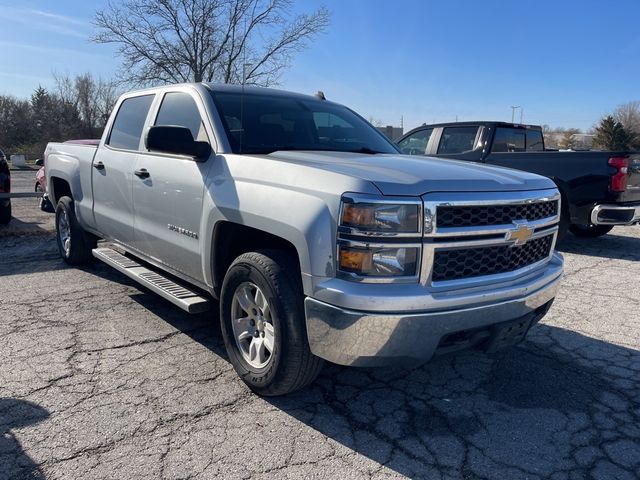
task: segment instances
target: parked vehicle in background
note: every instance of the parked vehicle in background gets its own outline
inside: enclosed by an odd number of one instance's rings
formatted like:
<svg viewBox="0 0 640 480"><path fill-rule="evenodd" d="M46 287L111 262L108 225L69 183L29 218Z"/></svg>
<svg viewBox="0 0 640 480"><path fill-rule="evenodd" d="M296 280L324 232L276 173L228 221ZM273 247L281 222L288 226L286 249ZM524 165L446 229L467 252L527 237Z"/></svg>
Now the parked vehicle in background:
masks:
<svg viewBox="0 0 640 480"><path fill-rule="evenodd" d="M567 229L579 237L596 237L606 234L616 225L629 225L640 222L640 152L585 151L545 151L543 132L539 126L483 121L424 125L409 132L396 142L403 153L477 162L508 167L543 175L553 180L561 192L562 202L561 238Z"/></svg>
<svg viewBox="0 0 640 480"><path fill-rule="evenodd" d="M0 194L9 194L11 190L10 170L7 159L2 150L0 150ZM0 198L0 224L8 224L11 218L11 202L10 198Z"/></svg>
<svg viewBox="0 0 640 480"><path fill-rule="evenodd" d="M54 213L55 209L49 200L48 195L46 189L46 176L44 164L42 159L37 159L35 163L36 165L41 167L36 174L35 185L34 189L36 193L40 193L42 195L39 199L39 206L41 210L50 213Z"/></svg>
<svg viewBox="0 0 640 480"><path fill-rule="evenodd" d="M124 94L117 103L98 146L50 143L46 151L48 193L56 206L57 243L63 260L75 265L96 257L190 313L212 308L211 298L219 299L219 318L229 359L244 382L261 395L279 395L304 387L318 375L323 359L344 365L371 366L398 363L420 364L437 354L475 346L491 351L518 343L549 310L563 273L563 258L554 251L559 219L559 192L550 179L528 173L488 166L431 160L419 161L399 154L398 148L361 117L344 106L315 97L267 89L185 83Z"/></svg>

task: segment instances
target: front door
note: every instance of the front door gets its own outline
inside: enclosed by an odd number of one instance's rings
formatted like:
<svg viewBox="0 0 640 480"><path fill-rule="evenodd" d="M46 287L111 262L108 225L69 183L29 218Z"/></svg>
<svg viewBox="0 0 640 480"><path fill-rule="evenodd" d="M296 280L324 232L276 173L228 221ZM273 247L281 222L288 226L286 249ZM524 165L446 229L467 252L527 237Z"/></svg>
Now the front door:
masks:
<svg viewBox="0 0 640 480"><path fill-rule="evenodd" d="M200 246L203 242L200 227L205 181L210 161L198 162L187 156L152 152L142 152L137 158L133 180L133 201L135 213L134 228L135 248L155 260L198 281L203 281ZM187 91L165 93L153 125L166 125L183 126L189 128L196 140L209 141L195 98Z"/></svg>

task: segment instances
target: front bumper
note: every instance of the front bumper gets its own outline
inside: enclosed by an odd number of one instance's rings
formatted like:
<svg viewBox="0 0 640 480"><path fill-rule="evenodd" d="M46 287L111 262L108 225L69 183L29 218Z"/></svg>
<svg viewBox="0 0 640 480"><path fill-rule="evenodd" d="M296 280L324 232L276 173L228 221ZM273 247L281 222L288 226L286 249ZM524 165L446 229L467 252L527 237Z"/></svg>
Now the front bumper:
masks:
<svg viewBox="0 0 640 480"><path fill-rule="evenodd" d="M629 225L640 222L640 204L622 205L612 205L604 204L602 205L596 205L592 210L590 216L591 223L594 225Z"/></svg>
<svg viewBox="0 0 640 480"><path fill-rule="evenodd" d="M532 325L543 316L557 293L562 275L563 259L559 254L554 254L552 260L540 274L514 283L509 287L501 286L499 298L494 290L484 294L477 292L453 292L440 302L432 297L424 302L429 305L429 311L365 311L336 306L310 297L305 300L305 307L308 338L311 350L316 355L337 364L357 366L378 366L396 364L418 364L427 361L439 350L448 349L442 342L456 335L477 332L483 328L518 319L528 320Z"/></svg>

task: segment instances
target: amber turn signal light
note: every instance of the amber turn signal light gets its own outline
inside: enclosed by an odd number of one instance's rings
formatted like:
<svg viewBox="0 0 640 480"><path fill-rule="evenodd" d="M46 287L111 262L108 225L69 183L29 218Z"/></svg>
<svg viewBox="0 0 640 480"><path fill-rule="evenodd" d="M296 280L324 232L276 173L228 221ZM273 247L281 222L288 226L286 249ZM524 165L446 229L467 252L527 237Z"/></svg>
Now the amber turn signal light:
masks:
<svg viewBox="0 0 640 480"><path fill-rule="evenodd" d="M366 250L351 248L341 245L339 255L340 270L361 273L365 273L371 271L372 267L372 257L373 255L371 250Z"/></svg>

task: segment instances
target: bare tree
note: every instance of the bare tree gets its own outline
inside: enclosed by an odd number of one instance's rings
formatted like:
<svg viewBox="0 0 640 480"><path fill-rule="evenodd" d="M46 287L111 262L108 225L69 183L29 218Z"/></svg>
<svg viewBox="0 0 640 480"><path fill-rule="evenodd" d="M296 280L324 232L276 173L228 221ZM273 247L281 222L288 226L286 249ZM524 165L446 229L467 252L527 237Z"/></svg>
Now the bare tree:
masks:
<svg viewBox="0 0 640 480"><path fill-rule="evenodd" d="M560 149L576 149L577 141L574 135L582 132L578 129L574 128L567 129L562 129L562 137L557 144Z"/></svg>
<svg viewBox="0 0 640 480"><path fill-rule="evenodd" d="M118 97L116 89L113 81L107 81L100 78L96 79L89 73L82 74L72 78L68 76L54 73L54 77L57 89L56 94L62 104L68 106L67 111L77 116L82 129L82 135L94 137L100 134ZM77 125L78 121L72 123Z"/></svg>
<svg viewBox="0 0 640 480"><path fill-rule="evenodd" d="M210 81L225 83L244 83L267 86L277 83L281 74L291 63L294 54L305 48L310 40L325 29L329 25L330 13L324 6L311 13L292 15L292 0L126 0L118 3L110 2L105 9L96 12L94 23L99 30L93 38L96 43L115 43L123 60L120 77L125 82L143 86L153 84Z"/></svg>
<svg viewBox="0 0 640 480"><path fill-rule="evenodd" d="M640 149L640 101L633 101L618 106L613 113L613 118L617 121L622 124L622 125L629 135L629 144L632 149Z"/></svg>

